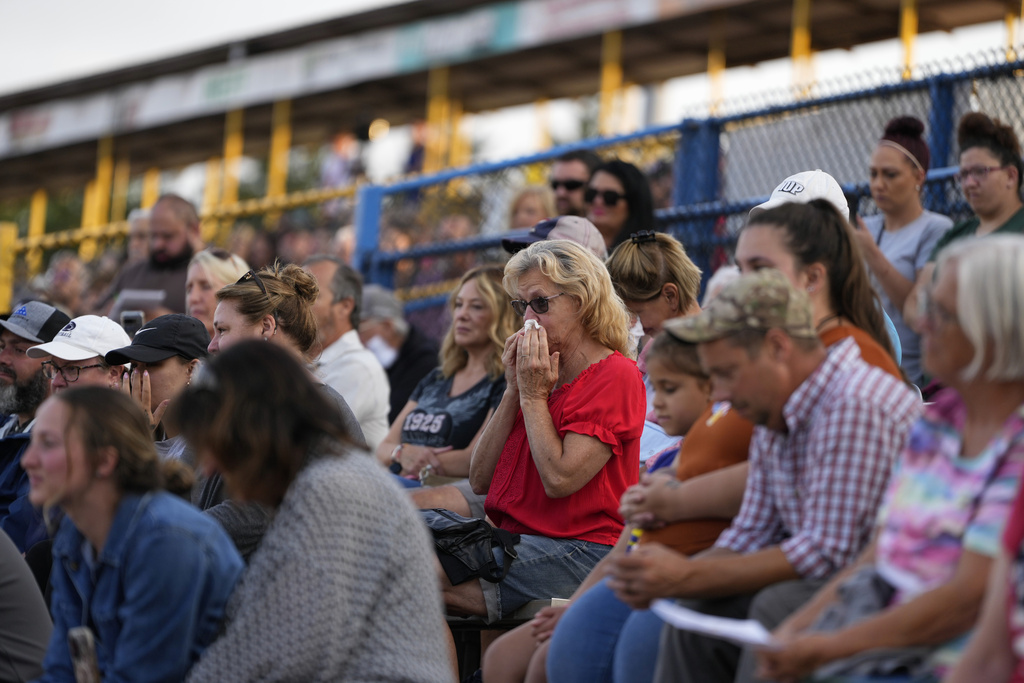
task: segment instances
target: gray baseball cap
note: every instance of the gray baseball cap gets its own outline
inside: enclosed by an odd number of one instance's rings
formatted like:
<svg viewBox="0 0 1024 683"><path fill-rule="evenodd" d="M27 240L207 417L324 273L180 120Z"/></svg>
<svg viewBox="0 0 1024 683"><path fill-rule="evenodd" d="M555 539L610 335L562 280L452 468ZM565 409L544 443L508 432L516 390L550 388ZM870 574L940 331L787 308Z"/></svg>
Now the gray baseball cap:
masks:
<svg viewBox="0 0 1024 683"><path fill-rule="evenodd" d="M19 305L6 320L0 320L0 326L17 335L29 341L39 343L46 343L51 342L58 332L70 322L70 317L51 305L36 301L32 301Z"/></svg>

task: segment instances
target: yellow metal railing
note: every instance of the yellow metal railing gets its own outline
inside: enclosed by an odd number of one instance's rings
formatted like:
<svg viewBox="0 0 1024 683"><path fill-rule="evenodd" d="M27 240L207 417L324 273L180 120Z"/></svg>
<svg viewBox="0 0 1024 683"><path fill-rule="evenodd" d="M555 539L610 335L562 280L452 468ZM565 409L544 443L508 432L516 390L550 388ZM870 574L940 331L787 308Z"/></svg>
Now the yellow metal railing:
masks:
<svg viewBox="0 0 1024 683"><path fill-rule="evenodd" d="M0 311L10 307L14 283L14 267L18 257L24 255L29 258L27 271L30 278L41 271L42 261L41 254L45 250L79 246L91 240L102 242L126 237L130 227L128 222L121 220L98 226L84 226L74 229L43 234L33 231L25 237L19 238L17 225L13 223L0 223ZM200 214L200 222L217 224L250 216L285 211L299 207L322 203L334 199L355 197L356 185L341 187L294 192L289 194L242 201L203 210Z"/></svg>

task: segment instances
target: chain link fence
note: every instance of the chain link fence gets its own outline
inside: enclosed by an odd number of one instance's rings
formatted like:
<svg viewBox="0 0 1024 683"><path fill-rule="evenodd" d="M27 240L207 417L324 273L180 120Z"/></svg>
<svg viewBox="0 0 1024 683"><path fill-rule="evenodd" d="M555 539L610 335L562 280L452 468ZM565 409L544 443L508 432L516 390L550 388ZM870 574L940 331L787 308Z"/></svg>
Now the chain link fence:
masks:
<svg viewBox="0 0 1024 683"><path fill-rule="evenodd" d="M956 124L964 113L981 110L1012 125L1024 139L1024 63L1014 57L1022 51L994 50L968 58L918 67L912 80L903 80L901 69L878 69L842 79L817 83L804 93L789 89L767 92L723 104L715 118L686 118L679 126L645 131L619 139L586 141L571 148L591 148L604 158L618 157L646 170L670 159L674 173L673 208L657 211L657 227L678 237L707 276L730 259L737 235L750 208L764 200L779 181L796 172L821 168L840 181L860 215L876 213L866 181L870 156L889 119L908 114L924 120L933 160L924 195L927 207L958 220L971 214L952 176L957 161ZM520 160L452 172L380 190L379 213L363 210L363 218L379 219L379 242L363 238L365 263L370 279L397 288L413 323L439 338L450 324L445 299L460 275L477 264L507 259L496 236L507 229L511 202L521 188L545 183L551 162L568 147ZM373 233L373 225L359 223L359 231ZM363 195L359 201L377 201L373 195Z"/></svg>

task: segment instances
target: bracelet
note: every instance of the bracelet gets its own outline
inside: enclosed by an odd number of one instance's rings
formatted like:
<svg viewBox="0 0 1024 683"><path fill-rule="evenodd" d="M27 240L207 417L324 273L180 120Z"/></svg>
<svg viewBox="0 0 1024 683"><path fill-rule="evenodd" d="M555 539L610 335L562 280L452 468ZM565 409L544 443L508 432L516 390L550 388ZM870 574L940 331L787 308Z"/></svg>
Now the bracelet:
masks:
<svg viewBox="0 0 1024 683"><path fill-rule="evenodd" d="M404 444L399 443L393 450L390 457L391 463L397 463L401 453L403 449Z"/></svg>

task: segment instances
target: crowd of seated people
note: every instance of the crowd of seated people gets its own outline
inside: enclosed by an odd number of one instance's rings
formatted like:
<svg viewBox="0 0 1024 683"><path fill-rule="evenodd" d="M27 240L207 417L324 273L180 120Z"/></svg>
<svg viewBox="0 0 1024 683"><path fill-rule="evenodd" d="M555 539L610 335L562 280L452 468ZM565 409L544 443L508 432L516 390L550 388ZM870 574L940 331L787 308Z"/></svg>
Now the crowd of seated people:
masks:
<svg viewBox="0 0 1024 683"><path fill-rule="evenodd" d="M443 259L412 273L427 285L453 281L445 311L429 320L439 343L410 324L395 292L363 282L343 241L292 223L273 254L244 228L232 238L238 253L202 244L196 208L178 195L163 195L147 214L133 215L130 262L94 287L100 268L61 251L0 327L0 680L74 681L83 667L95 667L104 681L451 681L474 676L485 681L750 682L897 676L931 681L1024 681L1020 566L1024 551L1024 336L1024 214L1021 149L1012 127L975 111L959 121L959 182L974 216L959 223L927 210L922 192L931 159L918 118L893 118L865 163L877 214L853 219L839 183L821 169L788 176L737 233L734 271L700 302L702 274L682 242L657 230L649 181L634 164L579 150L553 161L548 187L526 186L505 209L510 256L474 267L477 255ZM770 647L744 645L667 624L651 604L662 599L708 615L759 621L774 641ZM485 644L480 672L461 671L449 622L506 628L523 605L563 598ZM448 513L492 531L465 542L502 573L455 566L432 541L432 528ZM458 240L478 233L476 213L461 209L437 220L437 239Z"/></svg>

